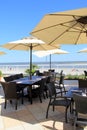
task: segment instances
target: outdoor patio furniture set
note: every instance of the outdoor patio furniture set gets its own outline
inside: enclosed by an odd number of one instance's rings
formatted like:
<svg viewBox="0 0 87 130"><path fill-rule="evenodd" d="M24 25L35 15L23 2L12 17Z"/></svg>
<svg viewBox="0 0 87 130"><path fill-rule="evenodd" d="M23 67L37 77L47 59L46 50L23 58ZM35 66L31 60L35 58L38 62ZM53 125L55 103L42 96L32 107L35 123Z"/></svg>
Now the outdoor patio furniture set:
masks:
<svg viewBox="0 0 87 130"><path fill-rule="evenodd" d="M39 98L41 103L42 103L42 97L43 95L44 99L49 97L49 101L46 113L46 118L48 118L48 114L50 106L54 107L53 108L53 112L55 110L55 106L61 106L65 107L65 122L67 123L69 119L67 115L68 114L68 110L70 107L70 113L73 113L75 117L74 121L74 125L75 127L77 123L79 123L78 113L86 114L87 112L87 105L86 100L87 96L85 94L85 98L82 94L83 92L86 93L87 84L87 80L78 80L79 82L79 87L72 87L70 90L66 91L64 84L64 75L61 75L60 78L59 82L56 82L50 79L53 77L49 76L32 76L32 79L29 79L29 77L24 77L17 79L14 80L10 82L6 79L8 77L4 77L4 79L7 81L5 82L0 82L3 88L5 96L5 103L4 108L6 108L7 100L10 100L10 103L12 103L12 99L16 99L15 106L16 111L17 109L17 102L20 96L21 97L22 95L22 102L21 102L23 105L23 89L27 86L28 86L28 90L29 98L30 103L32 104L32 95L36 93ZM84 117L81 121L81 117L79 122L87 125L87 120L85 119L84 121ZM22 89L19 90L19 91L16 90L18 84L21 89L21 87L20 86L22 85ZM78 107L77 102L79 105L79 110ZM80 105L83 104L85 105ZM48 79L48 83L47 81ZM45 90L46 88L46 92ZM58 88L58 92L57 90ZM80 108L81 106L81 110ZM8 78L9 80L9 77ZM39 87L36 87L37 86Z"/></svg>

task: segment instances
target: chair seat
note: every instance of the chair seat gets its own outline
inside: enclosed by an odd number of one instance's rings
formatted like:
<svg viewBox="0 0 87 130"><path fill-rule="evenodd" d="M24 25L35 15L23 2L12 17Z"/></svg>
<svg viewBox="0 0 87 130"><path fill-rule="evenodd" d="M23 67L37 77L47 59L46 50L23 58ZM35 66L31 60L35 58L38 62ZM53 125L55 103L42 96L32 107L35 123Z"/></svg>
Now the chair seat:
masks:
<svg viewBox="0 0 87 130"><path fill-rule="evenodd" d="M87 125L87 119L79 118L78 117L76 123L78 124Z"/></svg>
<svg viewBox="0 0 87 130"><path fill-rule="evenodd" d="M78 120L81 121L85 121L87 124L87 119L83 118L77 118L77 122Z"/></svg>
<svg viewBox="0 0 87 130"><path fill-rule="evenodd" d="M64 99L60 100L55 100L50 103L50 105L61 106L65 106L65 107L70 105L71 101L69 100L66 101L65 99L63 100Z"/></svg>

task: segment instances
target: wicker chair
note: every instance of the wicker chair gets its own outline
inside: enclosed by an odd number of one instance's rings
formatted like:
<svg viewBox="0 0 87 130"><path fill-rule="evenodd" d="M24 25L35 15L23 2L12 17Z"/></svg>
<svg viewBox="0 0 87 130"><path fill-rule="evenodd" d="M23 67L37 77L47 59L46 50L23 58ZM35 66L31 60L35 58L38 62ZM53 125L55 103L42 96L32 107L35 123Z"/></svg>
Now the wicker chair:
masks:
<svg viewBox="0 0 87 130"><path fill-rule="evenodd" d="M21 73L13 75L5 77L4 78L5 82L13 82L11 81L16 80L20 78L23 78L23 74ZM22 96L24 96L24 91L25 85L21 85L20 84L16 85L16 91L18 92L22 92Z"/></svg>
<svg viewBox="0 0 87 130"><path fill-rule="evenodd" d="M45 89L44 91L45 88L46 78L43 78L42 80L37 83L37 85L33 85L32 88L32 96L36 96L37 97L38 96L40 100L41 104L42 102L42 96L43 96L45 100ZM28 89L28 91L29 91L29 90Z"/></svg>
<svg viewBox="0 0 87 130"><path fill-rule="evenodd" d="M64 84L64 77L66 76L62 75L61 74L59 81L60 82L56 81L55 82L56 89L59 91L59 94L60 92L62 97L63 93L66 93L66 90Z"/></svg>
<svg viewBox="0 0 87 130"><path fill-rule="evenodd" d="M85 70L84 69L85 79L87 79L87 71Z"/></svg>
<svg viewBox="0 0 87 130"><path fill-rule="evenodd" d="M87 80L83 79L79 79L78 82L79 88L87 88Z"/></svg>
<svg viewBox="0 0 87 130"><path fill-rule="evenodd" d="M87 125L87 118L80 117L82 116L79 114L83 114L83 115L87 114L87 97L85 96L84 96L74 93L73 96L74 101L75 105L75 116L74 127L78 125L76 124ZM87 117L87 116L86 115L86 117Z"/></svg>
<svg viewBox="0 0 87 130"><path fill-rule="evenodd" d="M46 118L48 118L48 114L49 108L51 105L53 108L53 112L56 105L57 106L64 106L65 108L65 120L67 124L67 111L69 107L71 104L71 100L69 100L63 97L57 95L59 94L56 94L56 90L54 82L52 82L47 85L48 87L50 100L49 101L46 114Z"/></svg>
<svg viewBox="0 0 87 130"><path fill-rule="evenodd" d="M11 101L11 104L13 99L15 100L15 108L17 111L17 103L19 98L21 97L22 101L22 105L23 103L23 98L22 93L16 91L16 86L17 86L15 82L2 82L0 81L1 84L3 88L5 99L5 103L4 107L6 110L7 100Z"/></svg>

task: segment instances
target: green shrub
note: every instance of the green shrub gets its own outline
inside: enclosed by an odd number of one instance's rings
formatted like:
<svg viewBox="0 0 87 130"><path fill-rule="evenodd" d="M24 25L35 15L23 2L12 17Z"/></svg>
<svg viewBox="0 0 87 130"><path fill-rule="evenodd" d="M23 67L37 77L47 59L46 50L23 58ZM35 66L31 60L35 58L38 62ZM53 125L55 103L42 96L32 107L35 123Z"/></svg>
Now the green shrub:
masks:
<svg viewBox="0 0 87 130"><path fill-rule="evenodd" d="M4 76L3 75L2 71L0 69L0 77Z"/></svg>
<svg viewBox="0 0 87 130"><path fill-rule="evenodd" d="M74 75L68 74L70 75L66 75L65 78L66 79L84 79L85 75L84 77L84 74L78 75Z"/></svg>
<svg viewBox="0 0 87 130"><path fill-rule="evenodd" d="M32 66L32 72L31 72L33 76L36 70L37 68L38 70L38 66L34 64ZM30 69L29 68L25 70L25 73L29 75L30 73Z"/></svg>

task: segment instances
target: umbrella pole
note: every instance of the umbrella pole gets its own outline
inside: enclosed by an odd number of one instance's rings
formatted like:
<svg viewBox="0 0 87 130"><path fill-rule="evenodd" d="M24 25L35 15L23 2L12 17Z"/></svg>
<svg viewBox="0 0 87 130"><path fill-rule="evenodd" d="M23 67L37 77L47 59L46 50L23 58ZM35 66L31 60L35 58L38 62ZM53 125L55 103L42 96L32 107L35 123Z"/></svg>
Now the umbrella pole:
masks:
<svg viewBox="0 0 87 130"><path fill-rule="evenodd" d="M51 69L51 53L50 55L50 71Z"/></svg>
<svg viewBox="0 0 87 130"><path fill-rule="evenodd" d="M30 79L32 79L32 45L31 43L30 50Z"/></svg>

